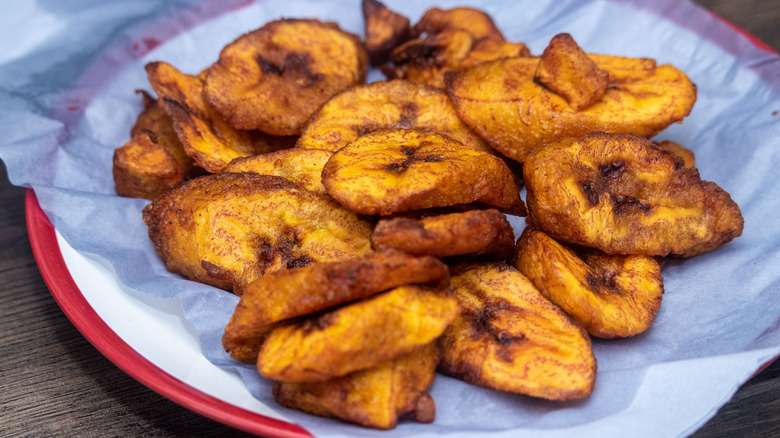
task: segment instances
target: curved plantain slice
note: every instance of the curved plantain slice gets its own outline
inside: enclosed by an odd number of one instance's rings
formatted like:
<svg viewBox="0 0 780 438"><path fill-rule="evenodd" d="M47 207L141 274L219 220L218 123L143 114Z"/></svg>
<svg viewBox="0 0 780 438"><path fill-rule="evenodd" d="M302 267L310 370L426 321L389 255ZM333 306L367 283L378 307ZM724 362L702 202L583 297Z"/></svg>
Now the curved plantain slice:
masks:
<svg viewBox="0 0 780 438"><path fill-rule="evenodd" d="M472 68L444 75L447 89L462 120L499 152L522 163L530 150L567 137L577 137L596 131L619 133L633 133L646 137L651 137L673 123L680 121L689 114L696 99L696 87L684 73L669 65L654 66L652 61L649 69L648 60L589 55L599 69L608 71L610 79L603 96L585 109L578 110L567 103L565 98L533 80L540 58L525 57L507 58L481 63Z"/></svg>
<svg viewBox="0 0 780 438"><path fill-rule="evenodd" d="M557 240L600 249L609 254L676 255L686 257L717 248L741 234L744 223L739 208L726 192L712 182L702 181L696 169L684 167L682 159L662 150L646 139L628 134L594 133L578 139L568 139L535 151L528 157L523 167L531 223Z"/></svg>
<svg viewBox="0 0 780 438"><path fill-rule="evenodd" d="M418 256L427 255L441 257L472 254L477 255L487 254L504 261L511 255L514 246L514 232L505 215L494 209L470 210L464 212L430 216L419 219L399 217L379 220L371 237L372 246L377 250L392 248Z"/></svg>
<svg viewBox="0 0 780 438"><path fill-rule="evenodd" d="M447 136L420 130L379 130L361 137L336 152L323 168L322 179L328 193L346 207L361 214L374 214L387 215L398 212L476 202L493 206L513 214L524 215L525 209L512 173L501 159L488 153L462 147L460 143Z"/></svg>
<svg viewBox="0 0 780 438"><path fill-rule="evenodd" d="M168 270L192 280L229 290L247 284L265 273L303 266L313 262L326 262L350 259L369 253L371 225L340 206L328 197L310 192L283 178L249 173L219 173L192 180L158 198L144 209L143 218L149 229L149 235Z"/></svg>
<svg viewBox="0 0 780 438"><path fill-rule="evenodd" d="M223 348L232 355L233 350L243 351L242 347L248 340L258 338L265 333L271 324L294 317L303 316L373 295L404 284L431 283L444 287L448 286L449 272L447 266L435 257L416 257L393 250L370 253L364 257L340 262L319 263L291 270L279 271L260 277L241 289L241 297L222 337Z"/></svg>
<svg viewBox="0 0 780 438"><path fill-rule="evenodd" d="M273 389L273 394L277 402L283 406L304 411L319 416L339 419L369 427L380 429L394 429L402 415L410 414L411 418L422 423L431 423L435 416L435 405L432 398L426 391L435 380L435 370L439 360L439 352L434 342L409 353L379 364L371 368L344 376L320 382L295 383L285 382L276 382Z"/></svg>
<svg viewBox="0 0 780 438"><path fill-rule="evenodd" d="M439 340L443 358L438 369L442 373L479 386L554 400L569 400L589 396L594 386L597 366L588 334L562 311L542 295L527 278L513 268L502 263L457 265L454 269L451 283L463 311Z"/></svg>
<svg viewBox="0 0 780 438"><path fill-rule="evenodd" d="M604 338L630 337L643 332L652 325L655 315L661 304L664 288L659 264L654 257L639 255L608 255L596 250L586 250L580 255L533 227L526 227L518 241L515 265L544 295L585 328L591 335Z"/></svg>
<svg viewBox="0 0 780 438"><path fill-rule="evenodd" d="M283 177L295 183L308 190L322 194L327 194L321 178L322 168L334 152L322 150L293 148L270 153L234 159L221 172L252 172L265 175L273 175Z"/></svg>
<svg viewBox="0 0 780 438"><path fill-rule="evenodd" d="M114 151L112 169L113 177L117 194L126 197L143 198L152 200L171 189L180 185L189 171L189 167L176 160L174 155L159 141L157 136L152 131L143 131L136 135L128 142Z"/></svg>
<svg viewBox="0 0 780 438"><path fill-rule="evenodd" d="M411 34L410 22L408 18L390 10L382 3L376 0L362 0L361 5L364 20L365 42L368 55L372 65L378 66L385 63L393 49L410 38Z"/></svg>
<svg viewBox="0 0 780 438"><path fill-rule="evenodd" d="M257 151L252 138L248 132L238 131L228 124L202 99L203 81L197 77L184 74L169 64L162 62L154 62L146 65L148 80L159 97L159 104L172 117L173 125L186 153L201 167L210 172L217 172L233 159L238 157L254 155Z"/></svg>
<svg viewBox="0 0 780 438"><path fill-rule="evenodd" d="M258 368L261 375L270 379L293 382L309 382L326 380L369 368L407 353L436 339L457 315L459 310L457 301L448 290L439 290L410 285L399 287L366 300L351 304L297 324L278 328L271 331L263 344L258 357Z"/></svg>
<svg viewBox="0 0 780 438"><path fill-rule="evenodd" d="M475 40L488 39L503 41L505 39L489 15L483 11L477 9L466 7L458 7L450 9L429 8L417 24L413 27L416 34L434 34L452 30L462 30L467 32L472 35Z"/></svg>
<svg viewBox="0 0 780 438"><path fill-rule="evenodd" d="M267 23L261 28L240 37L222 50L218 62L207 69L204 93L206 99L230 124L239 129L258 129L273 135L298 135L308 118L326 100L340 91L365 80L367 64L367 54L359 38L355 35L342 31L337 24L310 19L282 19Z"/></svg>
<svg viewBox="0 0 780 438"><path fill-rule="evenodd" d="M493 151L460 120L450 99L443 91L425 85L402 80L376 82L351 88L333 97L318 110L311 118L296 144L298 148L337 150L361 136L379 129L404 129L421 128L447 135L474 149L486 151Z"/></svg>

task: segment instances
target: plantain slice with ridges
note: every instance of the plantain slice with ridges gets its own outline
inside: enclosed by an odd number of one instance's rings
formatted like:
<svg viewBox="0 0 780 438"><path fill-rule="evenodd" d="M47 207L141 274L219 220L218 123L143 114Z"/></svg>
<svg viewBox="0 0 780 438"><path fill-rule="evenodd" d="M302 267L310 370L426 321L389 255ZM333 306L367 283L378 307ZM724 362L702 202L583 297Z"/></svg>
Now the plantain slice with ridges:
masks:
<svg viewBox="0 0 780 438"><path fill-rule="evenodd" d="M283 406L304 411L319 416L339 419L369 427L386 430L395 428L401 416L406 415L421 423L431 423L435 417L435 404L427 390L435 379L435 370L439 360L439 352L435 343L431 343L389 361L382 362L371 368L344 376L320 382L294 383L286 382L276 382L273 389L273 394L277 402Z"/></svg>
<svg viewBox="0 0 780 438"><path fill-rule="evenodd" d="M600 251L584 249L578 252L556 241L541 231L527 226L517 243L515 266L549 299L559 306L593 336L604 338L630 337L643 332L652 325L655 315L661 304L664 288L659 263L654 257L639 255L607 255Z"/></svg>
<svg viewBox="0 0 780 438"><path fill-rule="evenodd" d="M159 256L163 259L168 270L191 280L230 290L247 284L266 273L303 266L316 262L329 262L354 258L370 253L371 224L345 209L328 197L311 192L281 177L244 173L219 173L194 179L158 198L143 210L143 218L149 229L149 235Z"/></svg>
<svg viewBox="0 0 780 438"><path fill-rule="evenodd" d="M544 297L529 280L514 268L502 263L494 263L457 265L452 272L451 284L462 308L461 315L453 322L440 339L442 358L439 368L440 372L472 384L494 389L553 400L570 400L589 396L594 386L597 366L588 334L559 308Z"/></svg>
<svg viewBox="0 0 780 438"><path fill-rule="evenodd" d="M340 262L318 263L295 269L274 272L260 277L241 289L241 297L226 328L222 339L223 347L235 358L232 352L237 350L241 356L246 356L243 346L250 340L262 337L271 324L288 319L307 315L360 299L406 284L431 284L443 287L448 285L449 273L446 265L435 257L417 257L393 250L373 252L363 257ZM256 350L252 361L256 361Z"/></svg>
<svg viewBox="0 0 780 438"><path fill-rule="evenodd" d="M362 214L388 215L393 213L476 202L496 207L511 214L524 215L525 209L511 171L501 159L488 153L466 148L450 137L421 130L401 130L378 130L359 138L336 152L324 166L322 175L324 184L329 194L345 207Z"/></svg>
<svg viewBox="0 0 780 438"><path fill-rule="evenodd" d="M299 323L274 329L268 335L258 355L258 370L264 377L275 380L293 382L309 382L326 380L369 368L407 353L438 338L459 312L458 302L447 289L436 289L413 285L398 287L365 300L350 304Z"/></svg>
<svg viewBox="0 0 780 438"><path fill-rule="evenodd" d="M333 95L349 87L366 81L367 54L359 37L341 30L336 23L324 22L312 19L282 19L267 23L259 29L245 34L223 48L218 61L206 70L205 99L233 126L239 129L256 129L275 135L297 135L313 112Z"/></svg>
<svg viewBox="0 0 780 438"><path fill-rule="evenodd" d="M725 191L712 182L702 181L696 169L686 168L682 159L660 148L646 139L628 134L595 133L576 139L568 139L538 150L530 155L523 166L530 222L557 240L598 249L609 254L641 254L653 256L671 255L688 257L717 248L742 234L743 220L738 206Z"/></svg>
<svg viewBox="0 0 780 438"><path fill-rule="evenodd" d="M402 80L376 82L351 88L333 97L320 108L311 118L296 144L298 148L337 150L361 136L380 129L407 129L420 128L447 135L462 143L467 147L485 151L493 151L460 120L450 99L443 91L425 85Z"/></svg>
<svg viewBox="0 0 780 438"><path fill-rule="evenodd" d="M418 256L427 255L439 257L462 255L489 255L500 260L506 260L511 254L514 247L514 230L504 214L494 209L470 210L464 212L427 216L419 219L402 217L383 219L378 222L371 237L372 245L376 250L392 248Z"/></svg>

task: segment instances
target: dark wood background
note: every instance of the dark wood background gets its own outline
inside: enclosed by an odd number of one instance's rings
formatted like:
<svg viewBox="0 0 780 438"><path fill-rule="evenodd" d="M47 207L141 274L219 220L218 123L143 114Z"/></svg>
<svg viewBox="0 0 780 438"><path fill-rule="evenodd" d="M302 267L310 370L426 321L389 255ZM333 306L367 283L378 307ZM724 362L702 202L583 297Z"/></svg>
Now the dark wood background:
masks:
<svg viewBox="0 0 780 438"><path fill-rule="evenodd" d="M7 180L4 165L0 164L0 313L0 433L3 437L115 436L174 437L204 436L237 437L248 435L198 415L171 402L143 386L122 372L86 341L59 309L42 280L32 254L27 236L24 209L24 189L13 186ZM695 437L759 437L780 436L780 359L742 386L730 402L721 408L715 417L696 433ZM780 0L697 0L700 4L752 33L780 52Z"/></svg>

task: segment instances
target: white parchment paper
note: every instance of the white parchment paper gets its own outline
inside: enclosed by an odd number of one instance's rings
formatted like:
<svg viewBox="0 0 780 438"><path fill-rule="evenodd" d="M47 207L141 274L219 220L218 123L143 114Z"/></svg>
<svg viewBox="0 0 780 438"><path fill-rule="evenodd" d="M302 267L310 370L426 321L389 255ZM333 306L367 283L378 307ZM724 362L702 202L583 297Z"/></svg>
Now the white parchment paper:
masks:
<svg viewBox="0 0 780 438"><path fill-rule="evenodd" d="M271 383L258 377L254 368L231 361L221 348L220 337L237 299L230 294L168 274L153 250L139 212L148 201L116 197L110 168L113 150L129 139L129 130L142 107L134 89L149 89L143 68L148 61L165 60L187 73L197 73L216 60L220 49L239 35L279 17L315 17L338 22L347 31L363 34L359 1L171 1L135 0L66 2L41 0L17 4L0 17L0 153L13 184L33 188L44 211L72 248L107 259L124 285L155 297L176 297L196 333L206 359L241 375L255 397L318 436L463 436L473 434L503 436L680 436L691 432L708 420L759 367L780 353L780 189L775 168L780 162L780 57L755 47L747 38L691 3L672 0L648 2L523 0L480 2L509 40L525 42L538 55L555 33L569 32L587 52L647 57L682 68L698 86L698 100L689 118L658 135L694 150L701 175L725 188L740 206L746 221L743 236L717 250L688 260L669 261L663 269L666 295L653 327L638 337L621 340L593 340L599 369L595 391L588 400L556 403L482 389L440 375L432 389L438 413L434 425L403 423L393 432L372 431L278 407L271 398ZM387 1L389 6L416 21L430 6L452 7L465 2ZM382 79L376 71L368 79Z"/></svg>

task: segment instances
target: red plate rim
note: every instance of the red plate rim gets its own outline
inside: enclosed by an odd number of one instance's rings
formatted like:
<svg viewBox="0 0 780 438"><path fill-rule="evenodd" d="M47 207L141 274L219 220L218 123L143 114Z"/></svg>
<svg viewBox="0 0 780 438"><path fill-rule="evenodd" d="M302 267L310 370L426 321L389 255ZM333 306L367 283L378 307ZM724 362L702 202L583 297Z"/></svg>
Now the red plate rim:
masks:
<svg viewBox="0 0 780 438"><path fill-rule="evenodd" d="M298 425L271 418L236 406L204 393L169 374L142 356L117 335L91 307L74 281L66 265L58 244L55 229L41 208L33 189L26 189L25 208L28 234L34 257L44 280L53 297L66 316L92 345L120 369L147 387L178 404L199 414L240 430L259 435L283 438L312 437L310 433Z"/></svg>

